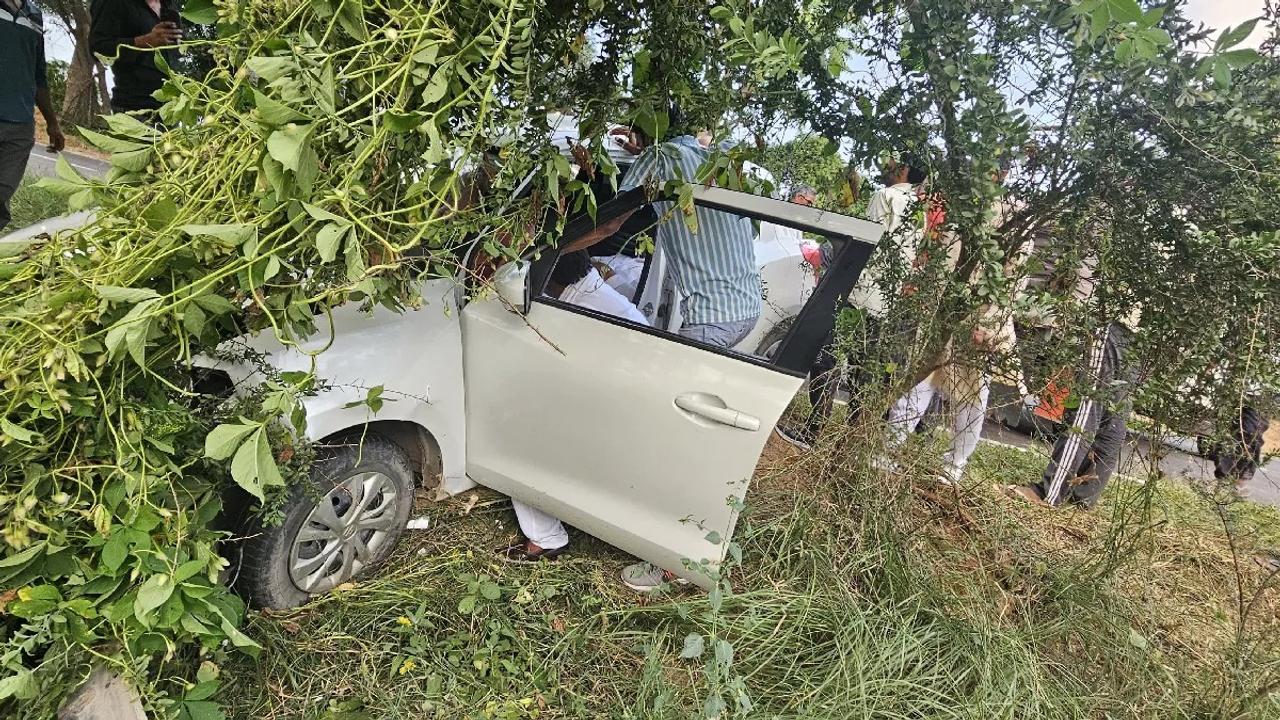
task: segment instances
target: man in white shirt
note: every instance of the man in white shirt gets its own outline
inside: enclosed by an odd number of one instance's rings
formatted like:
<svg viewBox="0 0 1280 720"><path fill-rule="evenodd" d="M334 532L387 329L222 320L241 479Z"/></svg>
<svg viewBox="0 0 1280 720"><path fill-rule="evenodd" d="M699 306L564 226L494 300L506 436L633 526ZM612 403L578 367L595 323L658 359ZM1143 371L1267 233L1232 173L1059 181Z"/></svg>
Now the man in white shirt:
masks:
<svg viewBox="0 0 1280 720"><path fill-rule="evenodd" d="M869 202L867 214L868 219L883 225L885 232L849 299L849 304L864 311L866 315L868 338L879 334L880 322L885 313L885 299L899 292L899 288L893 286L883 271L883 265L893 265L908 271L915 262L923 237L923 222L916 222L912 216L917 205L917 187L928 177L922 162L909 158L887 160L881 169L885 186L874 193ZM789 426L780 424L775 430L784 440L803 449L809 449L832 412L832 400L838 384L838 357L833 330L810 371L809 395L812 409L804 425ZM833 254L824 245L822 261L824 266L832 262ZM857 408L850 407L850 417L856 417ZM861 381L876 381L872 377Z"/></svg>
<svg viewBox="0 0 1280 720"><path fill-rule="evenodd" d="M558 296L560 300L639 324L648 325L646 318L629 300L608 284L591 262L585 251L562 255L552 278L553 284L560 280L565 286ZM532 563L555 559L570 542L562 521L553 516L513 498L512 503L520 529L527 540L498 550L498 554L506 561L519 563Z"/></svg>

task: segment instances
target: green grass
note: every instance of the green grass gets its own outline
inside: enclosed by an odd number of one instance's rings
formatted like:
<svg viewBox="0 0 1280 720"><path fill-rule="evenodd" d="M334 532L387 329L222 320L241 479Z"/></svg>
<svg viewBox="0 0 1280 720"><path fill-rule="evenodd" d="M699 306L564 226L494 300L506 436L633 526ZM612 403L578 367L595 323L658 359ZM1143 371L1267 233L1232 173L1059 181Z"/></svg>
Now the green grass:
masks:
<svg viewBox="0 0 1280 720"><path fill-rule="evenodd" d="M722 696L728 708L720 717L801 718L891 718L1262 717L1280 712L1273 693L1280 678L1280 603L1274 590L1258 590L1265 576L1253 556L1280 543L1280 513L1245 503L1226 503L1220 516L1211 496L1173 482L1116 481L1097 512L1053 511L1015 504L993 492L991 483L1035 477L1044 464L1036 455L985 445L975 457L967 490L956 494L915 478L873 474L858 454L831 450L803 456L771 444L757 474L749 514L737 529L744 562L733 570L734 592L721 600L693 590L637 599L614 579L628 557L587 537L574 536L573 556L552 566L511 566L495 562L489 552L514 532L512 513L495 495L466 514L462 500L424 506L434 519L431 531L409 534L384 572L297 610L255 616L250 629L266 648L257 661L227 656L222 665L229 716L247 718L686 718L698 716L711 696ZM707 638L700 658L680 657L690 633ZM722 661L710 661L714 640L723 640ZM1235 554L1222 527L1224 516L1234 536Z"/></svg>
<svg viewBox="0 0 1280 720"><path fill-rule="evenodd" d="M34 179L29 177L24 179L11 199L10 208L12 220L9 226L0 229L0 235L17 230L37 222L66 213L67 205L65 198L44 189L36 187Z"/></svg>

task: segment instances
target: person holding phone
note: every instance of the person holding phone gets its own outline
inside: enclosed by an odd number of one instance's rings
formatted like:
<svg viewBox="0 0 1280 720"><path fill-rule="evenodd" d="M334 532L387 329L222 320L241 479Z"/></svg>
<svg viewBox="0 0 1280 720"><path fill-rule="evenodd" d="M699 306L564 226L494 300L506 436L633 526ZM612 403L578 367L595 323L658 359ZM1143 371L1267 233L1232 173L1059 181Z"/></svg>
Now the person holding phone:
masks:
<svg viewBox="0 0 1280 720"><path fill-rule="evenodd" d="M93 0L90 7L91 20L90 41L93 52L109 60L114 80L111 97L112 110L116 112L157 111L161 103L153 95L164 83L164 74L156 64L155 53L160 53L171 68L179 61L176 47L182 38L181 19L173 0Z"/></svg>

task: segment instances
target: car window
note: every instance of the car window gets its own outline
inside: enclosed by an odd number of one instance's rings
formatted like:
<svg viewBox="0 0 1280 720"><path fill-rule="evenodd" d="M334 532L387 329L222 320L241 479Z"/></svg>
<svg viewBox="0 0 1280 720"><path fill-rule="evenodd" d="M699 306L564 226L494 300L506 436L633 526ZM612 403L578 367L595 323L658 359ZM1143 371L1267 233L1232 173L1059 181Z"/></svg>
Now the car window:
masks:
<svg viewBox="0 0 1280 720"><path fill-rule="evenodd" d="M542 271L533 273L536 300L586 312L603 321L623 322L642 327L684 343L759 360L769 360L814 293L819 279L813 263L820 256L815 239L799 229L724 209L696 206L691 215L670 202L641 202L618 230L585 249L560 252L555 258L542 260ZM575 234L566 230L562 248L571 245ZM844 239L831 239L833 247L843 245Z"/></svg>

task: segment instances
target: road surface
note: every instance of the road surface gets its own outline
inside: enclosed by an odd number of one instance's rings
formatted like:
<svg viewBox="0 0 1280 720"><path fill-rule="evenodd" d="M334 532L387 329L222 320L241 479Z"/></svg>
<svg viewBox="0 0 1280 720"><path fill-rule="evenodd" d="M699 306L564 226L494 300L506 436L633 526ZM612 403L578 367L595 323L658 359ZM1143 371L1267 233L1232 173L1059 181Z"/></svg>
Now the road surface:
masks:
<svg viewBox="0 0 1280 720"><path fill-rule="evenodd" d="M31 151L25 175L36 177L54 176L56 172L56 162L57 154L48 152L43 145L38 145ZM65 150L62 154L70 165L83 175L96 177L105 174L110 166L106 161Z"/></svg>
<svg viewBox="0 0 1280 720"><path fill-rule="evenodd" d="M1165 446L1162 451L1160 466L1164 475L1199 482L1213 479L1212 462L1189 452ZM1241 488L1243 496L1254 501L1280 507L1280 460L1273 460L1258 470L1252 481ZM996 422L987 422L984 428L983 439L1028 449L1048 457L1052 449L1048 443L1011 430ZM1151 461L1152 451L1151 445L1145 438L1136 441L1126 442L1122 452L1120 472L1141 477Z"/></svg>

